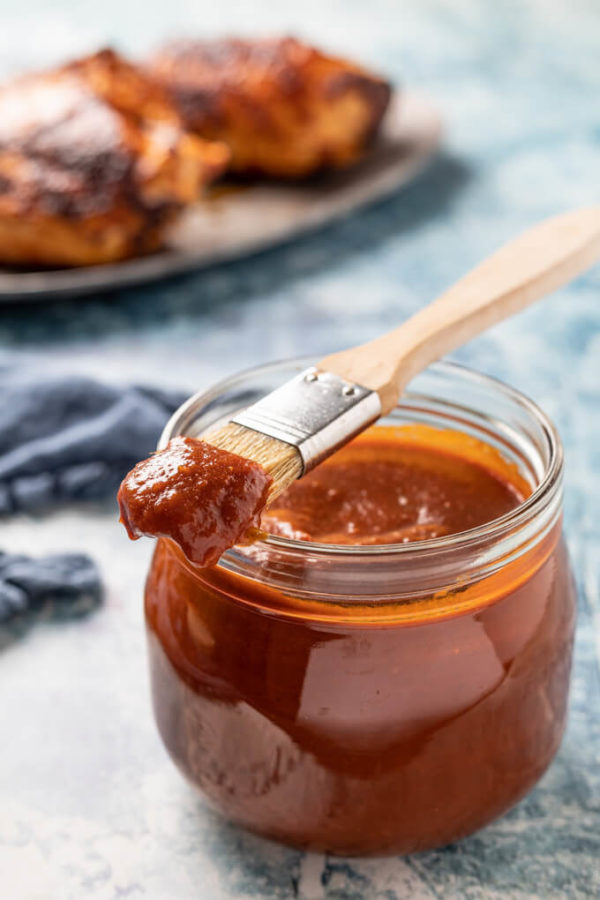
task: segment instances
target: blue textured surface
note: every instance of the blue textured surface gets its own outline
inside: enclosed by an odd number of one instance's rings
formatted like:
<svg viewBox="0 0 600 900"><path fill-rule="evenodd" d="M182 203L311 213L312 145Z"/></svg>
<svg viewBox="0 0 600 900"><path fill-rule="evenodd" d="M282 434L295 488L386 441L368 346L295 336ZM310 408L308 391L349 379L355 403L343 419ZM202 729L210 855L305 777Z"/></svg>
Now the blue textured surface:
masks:
<svg viewBox="0 0 600 900"><path fill-rule="evenodd" d="M435 97L448 123L446 149L432 169L404 192L312 237L257 257L164 284L100 298L0 311L0 347L58 368L187 388L205 386L224 374L264 360L343 347L394 326L505 240L534 221L567 208L598 201L600 161L600 18L595 1L483 3L473 0L396 3L390 0L316 2L266 4L240 3L225 12L176 2L147 4L143 15L112 0L69 8L65 0L46 13L42 1L4 15L0 52L4 69L122 35L124 44L140 51L166 33L236 29L294 30L358 56ZM101 614L62 633L40 631L1 659L0 706L21 735L7 748L14 768L0 773L0 789L11 801L0 817L0 860L4 851L20 896L114 897L118 892L151 897L468 898L568 898L600 895L600 456L600 268L572 286L464 348L456 358L511 383L537 400L559 425L567 450L566 527L580 589L580 612L568 733L556 761L533 793L505 818L459 845L404 860L348 861L299 854L247 836L200 810L159 748L148 713L139 604L147 551L128 545L102 510L14 523L2 544L94 550L107 570L112 600ZM42 727L51 736L58 717L63 733L34 752ZM55 766L67 771L60 785L51 786ZM43 690L31 670L36 664L46 672ZM44 712L55 701L62 713Z"/></svg>

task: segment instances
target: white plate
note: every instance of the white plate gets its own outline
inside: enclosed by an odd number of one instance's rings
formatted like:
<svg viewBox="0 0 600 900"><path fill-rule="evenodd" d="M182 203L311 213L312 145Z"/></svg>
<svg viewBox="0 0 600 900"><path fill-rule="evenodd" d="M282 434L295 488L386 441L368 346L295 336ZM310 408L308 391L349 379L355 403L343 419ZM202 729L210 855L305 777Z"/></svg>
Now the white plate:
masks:
<svg viewBox="0 0 600 900"><path fill-rule="evenodd" d="M348 170L327 175L306 183L291 184L266 182L235 190L221 192L187 210L170 234L167 248L153 255L112 264L70 269L29 271L0 268L0 300L21 301L89 293L153 281L175 274L197 269L264 249L340 218L368 203L393 193L413 178L430 160L440 141L441 121L438 112L427 98L412 92L400 92L387 113L379 138L362 162Z"/></svg>

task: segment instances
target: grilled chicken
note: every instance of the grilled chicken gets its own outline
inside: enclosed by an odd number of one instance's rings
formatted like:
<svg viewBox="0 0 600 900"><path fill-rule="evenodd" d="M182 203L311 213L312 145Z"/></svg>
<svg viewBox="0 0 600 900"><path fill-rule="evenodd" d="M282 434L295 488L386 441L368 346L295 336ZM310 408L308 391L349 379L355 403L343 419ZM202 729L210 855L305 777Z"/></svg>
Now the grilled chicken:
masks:
<svg viewBox="0 0 600 900"><path fill-rule="evenodd" d="M292 38L255 41L232 39L212 42L182 41L166 45L149 64L150 71L169 88L187 125L202 137L226 142L231 151L232 171L288 178L301 178L322 169L347 166L358 159L377 130L390 100L390 85L353 63L328 56Z"/></svg>
<svg viewBox="0 0 600 900"><path fill-rule="evenodd" d="M165 228L185 205L196 200L205 183L223 172L230 154L223 144L209 142L188 133L166 91L145 74L108 49L56 69L24 77L0 89L0 261L10 264L68 266L102 263L152 251L161 244Z"/></svg>

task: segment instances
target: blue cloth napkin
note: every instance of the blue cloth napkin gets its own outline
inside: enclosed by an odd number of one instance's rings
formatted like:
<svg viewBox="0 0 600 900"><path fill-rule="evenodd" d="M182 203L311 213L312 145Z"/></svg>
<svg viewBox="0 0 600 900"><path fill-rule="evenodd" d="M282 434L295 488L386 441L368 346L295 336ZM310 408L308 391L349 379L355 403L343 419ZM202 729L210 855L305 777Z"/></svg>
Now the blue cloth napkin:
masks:
<svg viewBox="0 0 600 900"><path fill-rule="evenodd" d="M121 387L105 384L86 377L47 376L8 368L0 372L2 399L0 406L0 516L20 511L34 512L59 504L84 499L101 499L114 495L122 478L133 465L152 451L169 416L187 398L184 393L144 387Z"/></svg>
<svg viewBox="0 0 600 900"><path fill-rule="evenodd" d="M25 631L37 617L66 619L85 615L101 603L102 596L101 577L96 565L88 556L81 554L59 554L35 559L27 556L0 552L0 648L5 646Z"/></svg>
<svg viewBox="0 0 600 900"><path fill-rule="evenodd" d="M0 366L0 517L19 512L36 512L74 501L113 497L122 478L133 465L152 451L169 416L186 398L186 394L145 387L116 387L82 376L52 376L13 366ZM101 603L102 591L100 574L94 562L84 554L66 554L37 558L0 552L0 647L21 633L38 617L68 618L85 614Z"/></svg>

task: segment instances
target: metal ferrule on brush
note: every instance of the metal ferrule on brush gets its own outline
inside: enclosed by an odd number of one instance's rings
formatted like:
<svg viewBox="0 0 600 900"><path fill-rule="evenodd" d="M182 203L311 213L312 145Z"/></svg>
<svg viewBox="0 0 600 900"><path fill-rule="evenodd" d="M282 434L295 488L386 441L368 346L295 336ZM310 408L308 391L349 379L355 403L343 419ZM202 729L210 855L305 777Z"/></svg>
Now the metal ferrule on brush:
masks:
<svg viewBox="0 0 600 900"><path fill-rule="evenodd" d="M297 447L303 463L303 475L378 418L381 413L381 403L377 393L328 372L322 372L312 366L264 398L234 416L232 422Z"/></svg>

